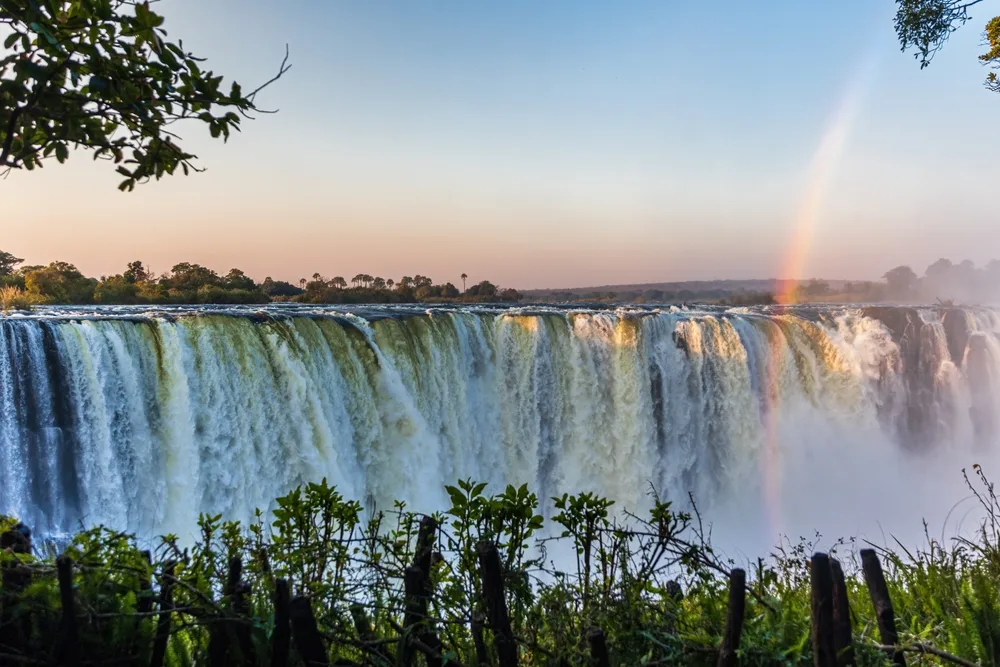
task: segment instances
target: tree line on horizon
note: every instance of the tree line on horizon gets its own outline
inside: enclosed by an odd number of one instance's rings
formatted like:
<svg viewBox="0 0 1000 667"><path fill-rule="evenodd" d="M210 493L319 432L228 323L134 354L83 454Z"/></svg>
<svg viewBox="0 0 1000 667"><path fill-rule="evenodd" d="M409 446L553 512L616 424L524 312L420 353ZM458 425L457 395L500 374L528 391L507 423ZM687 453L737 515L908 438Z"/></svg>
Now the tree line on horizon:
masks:
<svg viewBox="0 0 1000 667"><path fill-rule="evenodd" d="M684 287L669 289L653 285L646 289L594 289L532 290L523 299L538 302L544 301L651 304L697 302L729 306L750 306L773 305L779 302L804 303L816 302L875 303L889 301L908 302L986 304L1000 302L1000 260L992 260L980 269L969 259L956 264L942 257L929 266L921 277L909 266L895 267L883 275L882 281L831 281L815 278L807 280L774 280L774 290L734 288L725 286L726 281L718 281L718 286L704 286L700 289ZM782 294L780 300L775 292Z"/></svg>
<svg viewBox="0 0 1000 667"><path fill-rule="evenodd" d="M430 278L419 274L394 280L362 273L347 279L341 275L329 279L318 273L293 283L267 277L259 284L237 267L222 275L199 264L184 262L174 265L169 272L156 275L140 261L130 262L122 273L96 279L85 276L72 264L58 260L47 265L23 265L21 258L0 250L0 302L4 309L26 309L33 305L258 304L273 302L294 302L320 304L490 302L518 302L526 297L513 288L501 288L487 280L467 286L467 274L461 274L462 290L450 282L437 284ZM909 266L898 266L885 273L882 281L850 281L834 286L827 280L776 281L776 288L794 302L932 302L993 303L1000 299L1000 260L992 260L980 269L969 259L956 264L943 257L927 267L922 277ZM731 306L771 305L777 303L774 292L723 289L671 290L652 288L644 290L614 291L555 290L534 292L527 299L534 301L577 301L647 303L678 303L698 301Z"/></svg>
<svg viewBox="0 0 1000 667"><path fill-rule="evenodd" d="M522 297L517 290L499 287L487 280L466 286L467 274L462 274L463 290L448 282L439 285L424 275L404 276L397 281L359 273L348 281L340 276L328 279L316 272L310 279L301 278L298 285L268 277L258 284L242 270L235 268L223 275L198 264L184 262L174 265L169 272L157 276L140 261L130 262L122 273L96 279L85 276L74 264L58 261L45 265L23 265L23 260L8 252L0 251L0 299L4 308L26 309L33 305L90 305L199 304L261 304L286 301L319 304L450 302L516 302Z"/></svg>
<svg viewBox="0 0 1000 667"><path fill-rule="evenodd" d="M926 268L923 275L919 275L908 265L898 266L884 273L882 282L846 282L840 290L832 288L829 282L815 279L804 282L795 286L795 299L801 301L833 299L875 302L881 301L958 303L975 304L996 303L1000 298L1000 260L993 259L980 269L969 259L956 264L946 258L940 258Z"/></svg>

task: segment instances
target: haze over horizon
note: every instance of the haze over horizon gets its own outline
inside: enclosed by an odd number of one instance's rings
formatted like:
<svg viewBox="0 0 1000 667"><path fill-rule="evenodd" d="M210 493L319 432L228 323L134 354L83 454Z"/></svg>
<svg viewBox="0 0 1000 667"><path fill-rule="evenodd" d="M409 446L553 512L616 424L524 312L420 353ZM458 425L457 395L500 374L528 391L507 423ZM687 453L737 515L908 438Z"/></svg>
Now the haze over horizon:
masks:
<svg viewBox="0 0 1000 667"><path fill-rule="evenodd" d="M34 263L72 261L87 275L118 274L129 260L140 259L159 272L182 260L291 281L310 275L424 275L458 284L460 273L520 289L594 286L710 279L797 278L876 279L894 265L909 264L919 273L940 256L984 264L998 254L1000 231L991 197L998 177L997 98L980 85L985 73L976 60L988 7L956 34L927 71L899 50L892 27L893 2L774 2L760 7L726 0L707 8L673 2L505 4L357 3L163 0L166 28L218 72L249 87L272 77L288 43L294 68L259 101L282 111L249 124L226 145L212 141L197 123L180 130L207 173L163 179L121 195L114 170L78 151L66 165L13 174L0 184L5 209L0 248Z"/></svg>

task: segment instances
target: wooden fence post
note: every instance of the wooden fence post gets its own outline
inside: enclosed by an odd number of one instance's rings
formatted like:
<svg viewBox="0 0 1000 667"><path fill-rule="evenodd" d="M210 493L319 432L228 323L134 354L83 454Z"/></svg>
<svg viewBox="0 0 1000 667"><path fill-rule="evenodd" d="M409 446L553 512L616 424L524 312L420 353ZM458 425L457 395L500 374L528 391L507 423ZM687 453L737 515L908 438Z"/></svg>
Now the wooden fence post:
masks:
<svg viewBox="0 0 1000 667"><path fill-rule="evenodd" d="M877 621L883 645L890 646L898 646L898 636L895 623L894 611L881 565L875 551L871 549L865 549L860 552L865 579L876 614ZM892 651L893 664L899 667L905 667L905 659L903 651Z"/></svg>
<svg viewBox="0 0 1000 667"><path fill-rule="evenodd" d="M238 633L236 625L230 618L217 618L209 628L209 639L208 652L210 665L222 665L229 651L231 643ZM223 602L222 606L227 612L234 613L234 595L242 573L242 560L238 557L230 558L225 582L223 584Z"/></svg>
<svg viewBox="0 0 1000 667"><path fill-rule="evenodd" d="M59 655L58 664L72 667L79 664L79 642L73 582L73 560L64 554L58 557L56 561L58 581L62 611L58 655Z"/></svg>
<svg viewBox="0 0 1000 667"><path fill-rule="evenodd" d="M147 614L152 611L152 602L153 604L150 576L146 573L141 573L139 583L139 594L136 606L136 610L140 615ZM152 563L150 551L145 550L141 552L147 564L151 566Z"/></svg>
<svg viewBox="0 0 1000 667"><path fill-rule="evenodd" d="M810 576L811 580L812 647L815 667L836 667L837 663L834 642L833 603L833 590L831 566L829 557L822 553L815 553L811 560Z"/></svg>
<svg viewBox="0 0 1000 667"><path fill-rule="evenodd" d="M233 611L237 617L233 624L240 653L244 664L248 667L252 667L257 664L257 660L251 634L250 603L250 596L252 588L247 582L239 581L235 587L233 598Z"/></svg>
<svg viewBox="0 0 1000 667"><path fill-rule="evenodd" d="M350 607L350 612L359 640L364 644L368 645L368 649L383 660L387 664L395 664L395 660L390 650L385 646L381 646L377 644L378 638L373 630L372 623L364 607L359 604L352 604Z"/></svg>
<svg viewBox="0 0 1000 667"><path fill-rule="evenodd" d="M668 580L665 585L665 592L669 601L666 616L664 623L667 634L674 634L676 630L676 625L680 612L680 605L684 598L683 590L679 582L675 580Z"/></svg>
<svg viewBox="0 0 1000 667"><path fill-rule="evenodd" d="M830 559L831 566L833 602L834 647L837 658L837 664L841 667L852 667L856 664L853 645L851 616L845 576L840 563L835 559Z"/></svg>
<svg viewBox="0 0 1000 667"><path fill-rule="evenodd" d="M594 667L610 667L609 653L607 648L606 637L602 629L598 627L591 627L587 633L587 638L591 655L591 662Z"/></svg>
<svg viewBox="0 0 1000 667"><path fill-rule="evenodd" d="M502 566L496 545L488 541L478 543L477 549L488 621L492 631L499 661L499 667L518 667L518 648L512 630L505 597Z"/></svg>
<svg viewBox="0 0 1000 667"><path fill-rule="evenodd" d="M405 610L404 617L404 635L400 649L401 665L408 666L413 663L414 653L413 639L418 640L429 649L424 652L428 667L440 667L443 663L441 652L441 643L432 625L427 617L429 601L433 594L430 575L433 550L438 524L432 516L423 516L420 522L413 563L404 573Z"/></svg>
<svg viewBox="0 0 1000 667"><path fill-rule="evenodd" d="M176 565L174 561L168 561L163 564L163 570L159 579L160 592L159 597L159 615L150 664L150 667L163 667L170 633L171 620L173 577Z"/></svg>
<svg viewBox="0 0 1000 667"><path fill-rule="evenodd" d="M731 570L730 577L728 604L728 611L722 643L720 649L717 663L718 667L736 667L738 663L738 652L745 614L746 575L744 570L739 568Z"/></svg>
<svg viewBox="0 0 1000 667"><path fill-rule="evenodd" d="M142 633L140 629L147 620L153 608L153 601L154 595L152 589L151 575L152 567L151 551L145 550L140 552L148 568L144 571L140 572L138 585L139 589L136 602L136 610L138 614L132 628L133 636L129 652L135 656L133 662L137 665L142 650L141 643Z"/></svg>
<svg viewBox="0 0 1000 667"><path fill-rule="evenodd" d="M296 647L300 656L307 667L326 667L328 663L327 653L312 610L310 600L303 596L296 596L289 605L289 614L292 632Z"/></svg>
<svg viewBox="0 0 1000 667"><path fill-rule="evenodd" d="M482 613L478 611L473 611L470 624L470 628L473 639L476 655L476 659L478 667L489 667L492 663L490 656L484 637L484 618Z"/></svg>
<svg viewBox="0 0 1000 667"><path fill-rule="evenodd" d="M288 581L282 577L275 580L274 613L274 628L271 639L271 667L287 667L289 654L290 640L290 620L289 616L290 594Z"/></svg>

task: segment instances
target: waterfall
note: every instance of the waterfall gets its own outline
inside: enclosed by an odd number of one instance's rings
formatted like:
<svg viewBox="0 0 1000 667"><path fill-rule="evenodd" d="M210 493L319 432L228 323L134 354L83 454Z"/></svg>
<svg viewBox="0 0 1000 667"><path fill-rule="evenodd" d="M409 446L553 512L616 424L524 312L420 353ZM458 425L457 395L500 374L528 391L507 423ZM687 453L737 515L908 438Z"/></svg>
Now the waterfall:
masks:
<svg viewBox="0 0 1000 667"><path fill-rule="evenodd" d="M553 309L310 310L274 307L263 311L157 311L142 309L67 313L56 310L31 317L0 317L0 513L18 516L42 534L58 535L98 523L143 534L190 534L201 511L245 520L296 484L325 477L348 495L387 509L398 498L425 512L444 508L443 485L468 477L496 485L527 482L542 498L589 490L609 497L621 508L641 510L650 504L650 490L683 504L690 493L704 509L735 507L782 521L793 515L820 480L849 485L868 458L899 473L903 460L954 461L948 475L1000 446L1000 317L992 310L878 308L557 310Z"/></svg>

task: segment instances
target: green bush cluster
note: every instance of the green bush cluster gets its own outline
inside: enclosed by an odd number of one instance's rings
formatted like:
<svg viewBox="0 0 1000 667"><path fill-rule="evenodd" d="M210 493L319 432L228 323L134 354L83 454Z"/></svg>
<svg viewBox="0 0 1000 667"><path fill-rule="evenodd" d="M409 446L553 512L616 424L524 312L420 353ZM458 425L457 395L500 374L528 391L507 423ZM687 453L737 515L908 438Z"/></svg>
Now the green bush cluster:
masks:
<svg viewBox="0 0 1000 667"><path fill-rule="evenodd" d="M728 573L735 564L720 557L705 538L699 519L655 498L652 511L642 517L615 511L612 502L588 493L554 498L544 520L538 498L524 486L488 495L485 484L464 481L448 489L452 507L435 518L426 612L420 626L436 637L444 664L494 664L492 632L476 628L486 614L477 546L495 544L501 563L511 627L523 665L592 665L586 639L592 627L603 630L613 665L715 665L726 619ZM249 525L223 521L221 516L201 516L198 538L188 545L171 535L162 537L148 559L132 537L99 527L76 535L64 550L76 565L73 580L84 664L108 664L129 659L146 665L156 631L155 601L166 572L172 572L174 619L167 649L167 665L207 664L214 627L233 617L247 629L247 656L232 650L230 664L268 664L275 618L275 591L280 578L309 600L331 664L401 665L408 608L404 582L416 558L419 517L400 502L390 511L368 512L324 482L307 484L278 499L270 517L260 512ZM975 490L988 513L976 536L945 546L931 539L922 550L881 551L903 648L930 646L981 665L1000 665L1000 509L991 485L978 469ZM748 565L747 606L739 657L741 665L811 665L809 560L814 545L802 541L780 545L770 557ZM60 599L53 571L53 551L41 557L2 552L3 565L31 572L30 584L15 597L4 589L4 618L31 618L30 636L17 659L48 664L57 657ZM846 568L857 665L888 665L889 657L879 646L875 615L850 542L840 542L833 551ZM241 565L242 616L234 615L233 560ZM937 658L914 654L910 664L936 664Z"/></svg>

